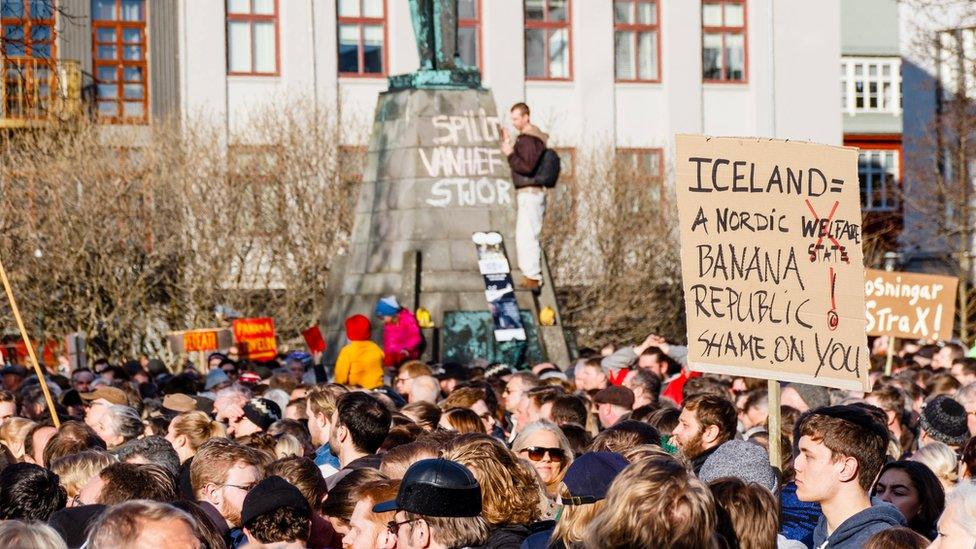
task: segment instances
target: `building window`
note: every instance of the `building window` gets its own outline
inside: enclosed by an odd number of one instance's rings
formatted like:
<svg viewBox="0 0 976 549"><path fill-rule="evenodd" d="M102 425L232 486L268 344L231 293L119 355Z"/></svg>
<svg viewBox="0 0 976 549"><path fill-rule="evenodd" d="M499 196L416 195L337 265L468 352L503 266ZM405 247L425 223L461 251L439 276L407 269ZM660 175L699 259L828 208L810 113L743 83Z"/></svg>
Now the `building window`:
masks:
<svg viewBox="0 0 976 549"><path fill-rule="evenodd" d="M480 8L481 0L458 0L458 17L459 21L458 36L458 48L462 62L467 66L481 68L481 35Z"/></svg>
<svg viewBox="0 0 976 549"><path fill-rule="evenodd" d="M745 82L747 78L747 41L746 0L707 0L702 6L702 42L703 80L707 82Z"/></svg>
<svg viewBox="0 0 976 549"><path fill-rule="evenodd" d="M544 79L567 80L571 78L571 39L571 27L570 0L524 0L525 31L524 38L526 77L530 79Z"/></svg>
<svg viewBox="0 0 976 549"><path fill-rule="evenodd" d="M556 147L552 149L556 152L560 159L560 181L567 181L574 180L576 176L575 170L576 162L576 149L571 147Z"/></svg>
<svg viewBox="0 0 976 549"><path fill-rule="evenodd" d="M54 28L55 20L53 2L32 0L0 0L0 34L3 58L18 58L51 59L54 53Z"/></svg>
<svg viewBox="0 0 976 549"><path fill-rule="evenodd" d="M147 43L146 30L146 4L144 0L92 0L93 65L96 88L98 115L102 121L120 123L145 123L148 118L148 76L146 50Z"/></svg>
<svg viewBox="0 0 976 549"><path fill-rule="evenodd" d="M278 21L277 0L227 0L227 57L228 75L247 75L276 76L278 72Z"/></svg>
<svg viewBox="0 0 976 549"><path fill-rule="evenodd" d="M658 2L654 0L615 0L614 5L615 56L615 72L617 81L635 81L656 82L660 81L659 70L660 59L659 54L659 23Z"/></svg>
<svg viewBox="0 0 976 549"><path fill-rule="evenodd" d="M382 76L386 74L386 51L385 47L386 31L386 0L338 0L338 41L339 73L346 76Z"/></svg>
<svg viewBox="0 0 976 549"><path fill-rule="evenodd" d="M844 58L841 65L842 109L847 113L852 114L863 112L879 112L897 114L901 113L901 97L900 58Z"/></svg>
<svg viewBox="0 0 976 549"><path fill-rule="evenodd" d="M655 201L659 201L662 195L663 173L663 148L618 148L615 152L615 173L617 177L630 179L646 186L651 193L651 198Z"/></svg>
<svg viewBox="0 0 976 549"><path fill-rule="evenodd" d="M897 191L899 168L899 156L897 150L868 150L862 149L859 154L858 165L858 173L860 182L861 204L863 211L892 211L898 208L898 200Z"/></svg>

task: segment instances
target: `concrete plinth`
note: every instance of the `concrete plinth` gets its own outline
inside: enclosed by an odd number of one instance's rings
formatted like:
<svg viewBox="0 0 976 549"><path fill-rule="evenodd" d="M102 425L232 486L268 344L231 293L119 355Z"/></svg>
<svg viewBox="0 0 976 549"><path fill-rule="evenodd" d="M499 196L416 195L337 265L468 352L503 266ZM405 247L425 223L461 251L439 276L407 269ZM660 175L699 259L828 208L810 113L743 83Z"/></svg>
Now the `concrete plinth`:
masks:
<svg viewBox="0 0 976 549"><path fill-rule="evenodd" d="M515 281L519 276L515 259L515 193L506 159L499 149L500 138L495 104L490 91L482 89L447 90L411 89L382 93L379 98L348 251L332 271L331 286L336 296L324 324L330 357L334 357L343 343L343 319L355 313L371 316L378 298L395 293L405 307L429 309L434 325L442 327L446 312L488 309L471 234L480 231L497 231L504 236ZM568 360L565 337L541 337L539 343L551 360ZM518 300L536 318L540 299L525 293ZM541 296L542 305L555 306L554 297L546 299L551 292L551 279L548 291ZM374 322L375 340L379 341L380 327ZM437 348L444 352L443 346L428 342L428 348Z"/></svg>

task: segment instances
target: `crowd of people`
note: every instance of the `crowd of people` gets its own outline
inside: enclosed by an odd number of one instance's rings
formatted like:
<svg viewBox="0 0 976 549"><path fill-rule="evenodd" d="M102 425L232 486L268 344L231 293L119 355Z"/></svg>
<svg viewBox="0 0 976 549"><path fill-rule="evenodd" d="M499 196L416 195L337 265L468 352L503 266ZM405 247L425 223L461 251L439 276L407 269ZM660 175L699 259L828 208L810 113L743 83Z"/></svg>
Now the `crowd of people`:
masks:
<svg viewBox="0 0 976 549"><path fill-rule="evenodd" d="M573 364L540 363L519 371L505 364L422 363L403 308L388 299L374 311L396 333L383 348L371 343L372 322L363 315L347 321L348 343L333 366L294 351L274 362L257 364L240 359L236 349L211 355L205 372L191 366L175 373L159 360L96 361L91 368L44 376L53 393L60 427L53 425L38 378L20 365L4 367L0 409L0 548L232 548L236 547L385 548L839 548L974 548L976 539L976 363L958 343L905 345L894 358L893 375L882 375L883 355L874 363L871 393L861 394L791 383L782 388L781 432L768 431L769 401L766 381L695 374L685 366L687 349L653 335L633 345L581 350ZM771 466L768 445L779 443L783 462Z"/></svg>

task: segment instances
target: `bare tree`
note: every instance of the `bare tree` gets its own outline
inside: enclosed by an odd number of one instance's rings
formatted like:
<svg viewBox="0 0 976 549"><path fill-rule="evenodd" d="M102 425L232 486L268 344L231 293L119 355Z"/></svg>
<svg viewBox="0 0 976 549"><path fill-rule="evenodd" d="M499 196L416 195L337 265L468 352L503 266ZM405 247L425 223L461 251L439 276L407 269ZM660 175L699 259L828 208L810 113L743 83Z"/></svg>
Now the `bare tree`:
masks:
<svg viewBox="0 0 976 549"><path fill-rule="evenodd" d="M215 325L214 306L226 305L248 316L274 315L280 335L288 340L319 318L326 303L326 279L333 255L344 245L350 222L350 185L339 177L335 116L299 100L290 105L261 112L246 130L232 133L229 148L221 138L223 131L197 120L151 126L144 147L104 146L103 127L88 121L13 134L0 143L0 255L5 261L32 335L39 339L56 338L80 330L105 353L159 352L166 331Z"/></svg>

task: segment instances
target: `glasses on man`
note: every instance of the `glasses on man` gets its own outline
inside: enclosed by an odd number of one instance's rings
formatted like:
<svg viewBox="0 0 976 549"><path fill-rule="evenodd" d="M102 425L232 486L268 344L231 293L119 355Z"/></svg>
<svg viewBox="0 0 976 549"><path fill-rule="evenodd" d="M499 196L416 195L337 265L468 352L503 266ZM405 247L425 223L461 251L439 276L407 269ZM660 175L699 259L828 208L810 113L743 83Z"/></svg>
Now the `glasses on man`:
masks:
<svg viewBox="0 0 976 549"><path fill-rule="evenodd" d="M224 484L220 486L226 487L230 487L238 489L243 491L248 492L258 483L255 482L247 485Z"/></svg>
<svg viewBox="0 0 976 549"><path fill-rule="evenodd" d="M552 462L562 462L566 456L565 452L562 448L542 447L529 447L521 450L521 452L525 452L528 457L531 461L541 461L547 454Z"/></svg>
<svg viewBox="0 0 976 549"><path fill-rule="evenodd" d="M397 535L400 526L416 521L419 518L415 518L411 519L404 520L399 522L395 520L389 521L387 524L387 528L390 533L394 535Z"/></svg>

